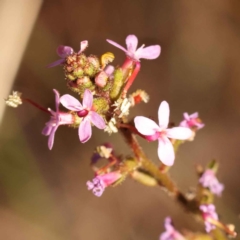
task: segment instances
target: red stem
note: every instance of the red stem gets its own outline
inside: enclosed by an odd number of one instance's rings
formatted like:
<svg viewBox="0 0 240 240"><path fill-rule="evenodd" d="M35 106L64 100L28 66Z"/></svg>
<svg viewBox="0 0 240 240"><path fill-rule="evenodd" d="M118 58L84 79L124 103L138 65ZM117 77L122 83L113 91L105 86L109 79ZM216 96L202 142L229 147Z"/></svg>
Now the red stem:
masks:
<svg viewBox="0 0 240 240"><path fill-rule="evenodd" d="M24 101L27 102L34 106L42 111L47 113L50 114L51 114L50 111L49 111L45 108L36 103L30 99L26 98L21 98L23 102Z"/></svg>
<svg viewBox="0 0 240 240"><path fill-rule="evenodd" d="M133 83L137 75L140 70L141 65L140 62L136 62L135 68L134 69L131 75L128 80L126 85L125 86L123 90L122 97L125 98L125 97L127 93L127 92Z"/></svg>

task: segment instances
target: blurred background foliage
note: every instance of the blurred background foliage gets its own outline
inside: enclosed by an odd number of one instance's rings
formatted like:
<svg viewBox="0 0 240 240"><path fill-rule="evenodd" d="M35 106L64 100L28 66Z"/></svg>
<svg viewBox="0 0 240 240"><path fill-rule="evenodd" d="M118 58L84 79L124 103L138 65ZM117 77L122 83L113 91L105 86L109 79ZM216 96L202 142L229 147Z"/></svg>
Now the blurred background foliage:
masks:
<svg viewBox="0 0 240 240"><path fill-rule="evenodd" d="M225 190L221 199L217 199L216 203L219 214L225 223L234 223L239 231L240 227L239 221L240 201L239 182L240 156L239 152L240 132L240 4L238 0L227 1L223 0L180 0L176 1L172 0L114 0L52 0L43 2L28 43L12 88L35 100L44 106L54 108L54 100L53 87L62 94L71 92L65 87L64 76L60 66L48 70L45 66L58 58L55 49L60 44L73 46L77 51L80 40L88 40L90 44L86 53L100 55L110 50L117 56L113 64L120 65L124 59L124 53L105 42L106 37L123 45L127 34L134 34L138 36L140 44L160 44L162 48L161 56L157 60L143 61L141 71L130 92L139 88L147 91L150 95L150 102L136 107L130 114L150 116L157 120L157 110L160 102L165 99L170 103L171 113L170 119L177 124L181 121L183 112L191 113L198 111L206 126L197 135L194 142L190 142L181 147L174 166L171 170L171 175L183 191L195 186L197 179L194 168L195 163L206 164L215 157L220 163L219 180L225 184ZM134 240L157 239L163 230L163 221L166 216L172 217L178 229L188 229L194 231L204 230L203 226L198 224L162 191L158 188L148 188L129 179L119 187L107 189L101 199L86 190L86 181L92 178L93 174L89 166L91 154L95 146L105 142L112 142L118 153L130 153L121 136L116 134L111 136L96 129L90 141L84 144L79 143L77 131L66 127L60 127L56 134L55 143L52 152L47 149L47 138L40 133L49 117L26 104L15 110L7 108L2 119L0 137L0 239L13 240L48 240L109 239L120 240L124 239ZM158 164L157 143L149 143L141 141L148 156ZM11 63L7 67L11 73ZM9 80L1 78L2 83ZM16 46L19 39L15 39ZM13 63L15 57L11 55Z"/></svg>

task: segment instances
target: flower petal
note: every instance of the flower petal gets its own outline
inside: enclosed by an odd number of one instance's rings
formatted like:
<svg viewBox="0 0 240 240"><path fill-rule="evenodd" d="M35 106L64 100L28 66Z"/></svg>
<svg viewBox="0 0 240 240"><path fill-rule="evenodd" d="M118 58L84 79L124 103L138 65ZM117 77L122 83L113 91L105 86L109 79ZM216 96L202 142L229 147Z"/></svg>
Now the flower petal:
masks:
<svg viewBox="0 0 240 240"><path fill-rule="evenodd" d="M82 110L83 108L83 107L79 101L75 98L68 94L64 94L66 95L63 95L60 99L61 104L66 108L70 110L77 111Z"/></svg>
<svg viewBox="0 0 240 240"><path fill-rule="evenodd" d="M55 94L55 100L56 108L56 112L59 112L60 96L59 92L55 89L53 89L53 91Z"/></svg>
<svg viewBox="0 0 240 240"><path fill-rule="evenodd" d="M126 41L127 48L128 52L134 53L136 51L138 43L138 38L134 35L128 35L125 41Z"/></svg>
<svg viewBox="0 0 240 240"><path fill-rule="evenodd" d="M159 158L164 164L168 166L172 166L174 162L175 156L175 155L172 143L170 141L167 137L162 137L160 138L159 139L158 154Z"/></svg>
<svg viewBox="0 0 240 240"><path fill-rule="evenodd" d="M56 127L53 127L48 139L48 146L50 150L52 149L54 141L55 135L55 133L58 127L58 125L54 126Z"/></svg>
<svg viewBox="0 0 240 240"><path fill-rule="evenodd" d="M160 105L158 110L158 114L159 124L160 128L165 128L165 130L168 126L169 120L169 116L170 112L169 105L166 101L162 101Z"/></svg>
<svg viewBox="0 0 240 240"><path fill-rule="evenodd" d="M138 116L134 118L135 127L137 128L137 129L141 134L149 136L154 134L159 130L159 126L152 120L148 118L142 116Z"/></svg>
<svg viewBox="0 0 240 240"><path fill-rule="evenodd" d="M167 129L166 135L167 133L167 137L174 139L184 140L189 139L192 135L193 134L192 130L186 127L173 127L175 128Z"/></svg>
<svg viewBox="0 0 240 240"><path fill-rule="evenodd" d="M52 63L51 62L48 66L47 64L47 68L55 67L55 66L63 64L65 61L65 59L60 59L56 61Z"/></svg>
<svg viewBox="0 0 240 240"><path fill-rule="evenodd" d="M90 120L89 118L84 118L82 122L80 124L78 134L79 132L79 138L82 143L84 143L88 141L91 137L92 133L92 130Z"/></svg>
<svg viewBox="0 0 240 240"><path fill-rule="evenodd" d="M91 121L96 127L100 129L104 129L106 126L104 119L97 113L93 111L90 112L90 117Z"/></svg>
<svg viewBox="0 0 240 240"><path fill-rule="evenodd" d="M91 91L87 89L84 91L84 92L82 104L83 104L83 108L86 108L91 109L92 107L93 99L93 95Z"/></svg>
<svg viewBox="0 0 240 240"><path fill-rule="evenodd" d="M120 49L126 53L127 53L127 50L123 47L117 43L111 40L107 39L106 41L116 47Z"/></svg>
<svg viewBox="0 0 240 240"><path fill-rule="evenodd" d="M161 47L158 45L152 45L154 46L150 46L145 48L140 48L136 51L135 55L136 54L139 60L141 58L145 59L149 59L149 60L158 58L161 52Z"/></svg>
<svg viewBox="0 0 240 240"><path fill-rule="evenodd" d="M42 131L42 134L46 136L49 136L52 130L52 126L51 126L47 124L46 124Z"/></svg>
<svg viewBox="0 0 240 240"><path fill-rule="evenodd" d="M198 112L196 112L190 115L189 114L189 118L198 118L199 117Z"/></svg>
<svg viewBox="0 0 240 240"><path fill-rule="evenodd" d="M80 54L81 53L88 47L88 41L86 40L82 41L80 43L80 49L78 53Z"/></svg>
<svg viewBox="0 0 240 240"><path fill-rule="evenodd" d="M71 47L67 46L60 45L57 49L57 54L62 58L64 58L73 53L74 51Z"/></svg>

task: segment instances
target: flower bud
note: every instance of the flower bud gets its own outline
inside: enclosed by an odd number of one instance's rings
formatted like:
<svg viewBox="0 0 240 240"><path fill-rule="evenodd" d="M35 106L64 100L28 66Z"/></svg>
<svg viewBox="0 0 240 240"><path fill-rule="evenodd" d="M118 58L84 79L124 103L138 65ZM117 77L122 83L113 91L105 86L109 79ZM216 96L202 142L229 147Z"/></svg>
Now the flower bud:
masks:
<svg viewBox="0 0 240 240"><path fill-rule="evenodd" d="M78 67L73 70L73 74L72 75L76 78L82 77L84 72L82 68L80 67Z"/></svg>
<svg viewBox="0 0 240 240"><path fill-rule="evenodd" d="M123 77L123 73L121 68L117 69L116 69L114 73L114 77L113 84L112 88L110 92L110 98L113 100L117 100L115 99L119 98L120 93L123 85L124 83Z"/></svg>
<svg viewBox="0 0 240 240"><path fill-rule="evenodd" d="M21 93L22 95L22 93L15 91L13 91L12 95L8 95L10 96L6 99L5 100L6 105L7 105L11 107L15 107L14 108L18 107L18 105L22 104Z"/></svg>
<svg viewBox="0 0 240 240"><path fill-rule="evenodd" d="M82 67L82 68L85 67L87 60L87 58L85 54L81 54L77 56L77 61L78 65Z"/></svg>
<svg viewBox="0 0 240 240"><path fill-rule="evenodd" d="M95 80L96 85L102 88L106 86L104 85L106 85L108 80L108 75L104 72L106 71L102 71L100 72L96 75Z"/></svg>
<svg viewBox="0 0 240 240"><path fill-rule="evenodd" d="M100 98L95 98L93 101L93 108L97 113L102 114L106 113L108 111L109 107L108 101L103 97L98 97Z"/></svg>
<svg viewBox="0 0 240 240"><path fill-rule="evenodd" d="M84 74L90 77L94 77L99 70L100 68L100 64L99 60L96 56L92 55L91 55L87 58L87 62L84 68Z"/></svg>

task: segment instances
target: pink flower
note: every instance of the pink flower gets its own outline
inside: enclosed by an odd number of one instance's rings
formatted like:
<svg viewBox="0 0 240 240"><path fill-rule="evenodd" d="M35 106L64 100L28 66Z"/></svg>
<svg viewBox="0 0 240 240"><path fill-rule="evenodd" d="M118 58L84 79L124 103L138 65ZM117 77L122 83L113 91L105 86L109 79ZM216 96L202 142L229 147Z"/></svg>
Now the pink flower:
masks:
<svg viewBox="0 0 240 240"><path fill-rule="evenodd" d="M168 138L174 139L185 140L189 138L192 134L192 132L189 128L183 127L175 127L168 130L169 117L170 111L168 103L164 101L160 104L158 112L159 124L158 126L153 120L142 116L137 116L134 120L135 126L140 133L146 136L149 141L153 141L158 139L159 143L158 150L158 154L159 158L165 165L169 166L173 165L175 157L173 146L171 142Z"/></svg>
<svg viewBox="0 0 240 240"><path fill-rule="evenodd" d="M60 45L57 49L57 53L60 58L60 59L52 63L47 66L48 67L50 68L64 63L66 58L67 57L72 54L74 53L74 52L73 48L72 48L68 46L66 46ZM88 41L84 40L86 41L81 41L80 44L80 49L78 53L79 54L84 51L87 47L88 45Z"/></svg>
<svg viewBox="0 0 240 240"><path fill-rule="evenodd" d="M208 188L209 188L212 193L218 195L219 197L224 189L224 185L220 183L219 182L215 175L215 174L212 170L208 169L202 174L202 175L200 179L199 178L199 182L203 187Z"/></svg>
<svg viewBox="0 0 240 240"><path fill-rule="evenodd" d="M218 216L215 210L215 206L212 204L208 204L210 205L202 205L201 204L200 209L202 212L202 216L204 220L205 228L206 232L208 232L208 234L211 230L215 229L215 224L214 226L211 222L211 219L214 220L218 221Z"/></svg>
<svg viewBox="0 0 240 240"><path fill-rule="evenodd" d="M87 142L90 138L92 134L92 132L91 123L100 129L104 129L106 125L105 124L104 120L99 114L92 110L93 100L93 96L90 90L86 89L84 93L83 99L83 103L82 104L75 98L70 95L67 94L62 96L60 99L61 104L68 109L74 111L76 111L78 116L82 118L83 118L79 126L79 132L78 130L80 141L83 143Z"/></svg>
<svg viewBox="0 0 240 240"><path fill-rule="evenodd" d="M98 197L100 197L103 193L106 187L110 186L111 185L115 182L122 177L122 174L118 171L114 171L116 172L112 172L101 175L96 176L92 181L87 181L86 186L87 184L88 190L92 190L94 195L95 195Z"/></svg>
<svg viewBox="0 0 240 240"><path fill-rule="evenodd" d="M190 115L188 113L184 113L183 116L184 116L184 120L180 123L180 126L185 127L192 128L196 128L198 130L204 127L206 125L202 123L198 116L198 112L194 113Z"/></svg>
<svg viewBox="0 0 240 240"><path fill-rule="evenodd" d="M184 240L185 238L176 230L172 224L172 221L170 217L166 217L168 218L165 218L165 223L164 221L165 229L166 231L161 234L159 240Z"/></svg>
<svg viewBox="0 0 240 240"><path fill-rule="evenodd" d="M144 48L144 45L137 49L138 42L138 38L134 35L128 35L126 39L126 41L127 49L126 49L117 43L111 40L107 39L108 42L118 48L124 51L128 57L132 58L133 60L138 61L142 58L145 59L155 59L160 56L161 49L159 45L155 45Z"/></svg>
<svg viewBox="0 0 240 240"><path fill-rule="evenodd" d="M52 115L50 121L47 122L46 125L42 131L42 134L46 136L49 136L48 141L48 146L50 150L52 149L54 141L55 133L57 129L60 125L72 124L73 122L73 118L72 114L68 113L64 113L59 111L60 96L58 91L54 89L55 96L56 112L55 112L50 109L48 109Z"/></svg>

